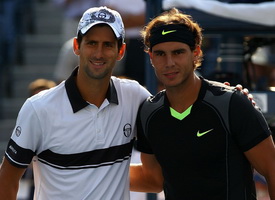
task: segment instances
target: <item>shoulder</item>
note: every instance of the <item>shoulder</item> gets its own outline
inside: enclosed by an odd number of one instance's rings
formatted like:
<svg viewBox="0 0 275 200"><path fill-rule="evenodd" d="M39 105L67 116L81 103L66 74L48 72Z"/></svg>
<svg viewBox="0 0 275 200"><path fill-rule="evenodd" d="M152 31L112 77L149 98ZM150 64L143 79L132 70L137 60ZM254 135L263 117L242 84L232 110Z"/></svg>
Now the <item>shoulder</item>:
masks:
<svg viewBox="0 0 275 200"><path fill-rule="evenodd" d="M155 95L152 95L146 99L145 104L146 106L151 105L149 106L154 105L163 104L164 102L165 96L165 92L166 94L165 90L163 90L159 92Z"/></svg>
<svg viewBox="0 0 275 200"><path fill-rule="evenodd" d="M204 101L216 106L217 108L221 108L221 110L225 110L227 107L227 111L231 108L240 108L244 109L245 108L249 109L253 109L257 108L253 106L251 102L246 95L245 95L240 91L231 86L224 85L223 83L212 81L204 80L204 82L207 86L206 87L206 92L204 97Z"/></svg>
<svg viewBox="0 0 275 200"><path fill-rule="evenodd" d="M45 90L42 91L37 94L32 96L33 97L28 98L28 102L37 108L41 107L41 108L45 107L49 107L51 105L56 106L57 103L58 105L61 99L61 98L68 97L63 95L67 94L64 86L64 82L61 82L60 84L52 88Z"/></svg>
<svg viewBox="0 0 275 200"><path fill-rule="evenodd" d="M205 101L210 103L219 104L222 102L228 101L229 102L232 96L237 90L233 87L232 87L225 85L222 83L214 81L210 81L205 79L203 79L202 86L202 91L200 95L202 95L201 98Z"/></svg>
<svg viewBox="0 0 275 200"><path fill-rule="evenodd" d="M135 80L124 78L120 78L113 76L111 78L118 93L122 93L132 95L138 95L145 96L145 98L143 97L144 99L151 95L151 94L145 87L141 85Z"/></svg>
<svg viewBox="0 0 275 200"><path fill-rule="evenodd" d="M156 111L161 108L164 107L165 101L165 90L161 91L153 96L149 96L143 103L140 108L140 113L141 117L147 117L149 116Z"/></svg>
<svg viewBox="0 0 275 200"><path fill-rule="evenodd" d="M113 76L111 78L114 83L114 84L119 85L126 87L128 86L129 87L134 87L141 86L137 81L132 79L124 78Z"/></svg>
<svg viewBox="0 0 275 200"><path fill-rule="evenodd" d="M214 93L215 95L219 95L223 94L227 92L232 93L238 90L235 89L235 87L229 86L224 84L220 82L208 80L207 79L203 79L203 84L205 84L206 85L208 90Z"/></svg>

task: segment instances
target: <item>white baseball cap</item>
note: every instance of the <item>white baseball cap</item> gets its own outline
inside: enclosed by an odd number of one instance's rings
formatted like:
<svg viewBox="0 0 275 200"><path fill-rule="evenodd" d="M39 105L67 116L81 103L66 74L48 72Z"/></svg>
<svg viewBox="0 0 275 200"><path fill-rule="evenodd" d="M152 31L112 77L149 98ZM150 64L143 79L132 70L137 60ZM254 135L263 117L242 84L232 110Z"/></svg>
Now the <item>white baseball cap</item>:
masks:
<svg viewBox="0 0 275 200"><path fill-rule="evenodd" d="M78 34L80 30L82 34L85 34L89 29L95 25L100 24L107 24L111 27L115 34L117 38L118 39L122 39L124 42L125 37L125 33L124 26L122 19L120 15L117 11L113 10L110 9L104 6L100 6L102 7L95 7L91 8L84 12L82 17L79 22L77 30L77 34Z"/></svg>

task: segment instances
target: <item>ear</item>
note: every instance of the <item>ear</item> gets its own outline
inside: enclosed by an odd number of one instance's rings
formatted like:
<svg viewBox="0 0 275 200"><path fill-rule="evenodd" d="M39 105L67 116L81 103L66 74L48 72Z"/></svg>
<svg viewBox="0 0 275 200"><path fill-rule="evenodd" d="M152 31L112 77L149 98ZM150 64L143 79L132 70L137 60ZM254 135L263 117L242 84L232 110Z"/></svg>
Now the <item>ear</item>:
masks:
<svg viewBox="0 0 275 200"><path fill-rule="evenodd" d="M119 53L117 57L117 60L120 61L124 56L126 49L126 43L123 43L119 51Z"/></svg>
<svg viewBox="0 0 275 200"><path fill-rule="evenodd" d="M150 60L150 62L153 68L154 68L154 66L152 62L152 55L153 57L152 50L151 52L149 48L148 53Z"/></svg>
<svg viewBox="0 0 275 200"><path fill-rule="evenodd" d="M74 52L76 55L80 55L79 46L76 36L73 40L73 48Z"/></svg>
<svg viewBox="0 0 275 200"><path fill-rule="evenodd" d="M152 50L151 52L149 48L148 53L151 61L152 57Z"/></svg>
<svg viewBox="0 0 275 200"><path fill-rule="evenodd" d="M200 55L201 51L201 50L200 46L197 46L193 52L194 52L194 56L197 57Z"/></svg>

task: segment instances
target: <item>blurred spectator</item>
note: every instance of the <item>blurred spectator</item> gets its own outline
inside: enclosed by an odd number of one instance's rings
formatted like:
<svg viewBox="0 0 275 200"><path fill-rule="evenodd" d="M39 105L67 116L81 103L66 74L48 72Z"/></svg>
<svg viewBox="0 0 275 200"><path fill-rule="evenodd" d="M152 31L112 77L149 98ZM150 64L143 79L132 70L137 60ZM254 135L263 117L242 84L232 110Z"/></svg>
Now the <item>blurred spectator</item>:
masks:
<svg viewBox="0 0 275 200"><path fill-rule="evenodd" d="M12 95L12 71L15 63L16 43L17 34L16 19L16 12L18 7L18 1L16 0L3 0L1 1L0 12L0 27L1 25L0 34L0 57L1 79L1 94L2 98L7 95L10 96Z"/></svg>
<svg viewBox="0 0 275 200"><path fill-rule="evenodd" d="M43 90L49 89L57 85L56 84L54 81L46 79L44 79L40 78L42 79L37 79L30 83L28 87L29 92L29 96L32 96L38 93Z"/></svg>
<svg viewBox="0 0 275 200"><path fill-rule="evenodd" d="M0 86L0 117L2 111L1 107L3 98L5 96L11 97L13 90L13 71L16 64L23 64L23 52L24 46L22 38L25 33L30 32L34 33L34 21L33 0L0 0L0 57Z"/></svg>
<svg viewBox="0 0 275 200"><path fill-rule="evenodd" d="M74 54L73 47L73 38L72 38L68 40L62 45L62 46L59 52L58 58L55 67L53 74L53 76L56 82L59 83L62 81L67 79L71 74L73 70L78 64L78 57Z"/></svg>
<svg viewBox="0 0 275 200"><path fill-rule="evenodd" d="M252 89L262 91L266 91L271 89L268 88L273 87L275 87L275 61L274 57L275 53L275 45L266 45L268 46L259 47L257 48L255 53L252 55L251 60L248 67L248 72L250 76L252 83Z"/></svg>
<svg viewBox="0 0 275 200"><path fill-rule="evenodd" d="M99 1L101 0L52 0L55 5L62 9L63 13L63 18L62 37L62 41L64 42L75 36L76 36L75 27L77 27L80 19L84 11L91 7L100 6Z"/></svg>

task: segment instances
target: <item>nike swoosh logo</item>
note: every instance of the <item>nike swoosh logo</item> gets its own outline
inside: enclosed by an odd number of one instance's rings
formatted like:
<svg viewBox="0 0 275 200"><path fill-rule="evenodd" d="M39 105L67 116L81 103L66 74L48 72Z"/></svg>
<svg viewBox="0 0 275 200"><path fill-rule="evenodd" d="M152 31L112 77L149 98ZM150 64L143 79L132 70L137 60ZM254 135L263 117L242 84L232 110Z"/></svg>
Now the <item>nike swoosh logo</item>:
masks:
<svg viewBox="0 0 275 200"><path fill-rule="evenodd" d="M200 133L200 131L197 132L197 137L200 137L208 133L214 129L209 129L211 130L208 130L204 132Z"/></svg>
<svg viewBox="0 0 275 200"><path fill-rule="evenodd" d="M174 32L176 32L176 30L164 31L163 29L162 34L163 35L164 35Z"/></svg>

